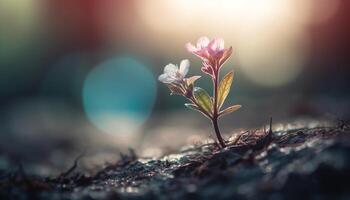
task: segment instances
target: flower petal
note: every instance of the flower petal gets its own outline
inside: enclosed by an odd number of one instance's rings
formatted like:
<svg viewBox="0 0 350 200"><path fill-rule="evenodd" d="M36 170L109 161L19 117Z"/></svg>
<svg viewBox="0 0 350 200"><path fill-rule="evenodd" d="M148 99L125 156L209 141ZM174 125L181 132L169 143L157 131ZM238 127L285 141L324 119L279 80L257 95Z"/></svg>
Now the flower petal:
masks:
<svg viewBox="0 0 350 200"><path fill-rule="evenodd" d="M176 80L172 77L168 76L168 74L161 74L158 78L159 81L165 83L171 83L175 81Z"/></svg>
<svg viewBox="0 0 350 200"><path fill-rule="evenodd" d="M165 74L174 75L178 72L178 67L175 65L171 63L167 65L166 65L164 69L164 72Z"/></svg>
<svg viewBox="0 0 350 200"><path fill-rule="evenodd" d="M192 44L191 43L187 43L185 46L188 52L189 51L191 53L198 51L198 49Z"/></svg>
<svg viewBox="0 0 350 200"><path fill-rule="evenodd" d="M224 40L221 38L216 38L211 41L210 42L208 46L209 46L209 47L212 51L216 51L223 50L224 48Z"/></svg>
<svg viewBox="0 0 350 200"><path fill-rule="evenodd" d="M217 41L217 47L219 50L223 50L224 48L224 40L222 38L218 38L216 39Z"/></svg>
<svg viewBox="0 0 350 200"><path fill-rule="evenodd" d="M188 59L185 59L181 61L179 69L179 73L183 76L183 79L187 74L189 70L190 63Z"/></svg>
<svg viewBox="0 0 350 200"><path fill-rule="evenodd" d="M200 37L197 42L197 47L198 49L205 48L207 47L210 42L210 40L206 37Z"/></svg>
<svg viewBox="0 0 350 200"><path fill-rule="evenodd" d="M204 61L206 61L210 59L210 54L207 50L206 48L199 50L195 52L192 53L197 56L203 60Z"/></svg>

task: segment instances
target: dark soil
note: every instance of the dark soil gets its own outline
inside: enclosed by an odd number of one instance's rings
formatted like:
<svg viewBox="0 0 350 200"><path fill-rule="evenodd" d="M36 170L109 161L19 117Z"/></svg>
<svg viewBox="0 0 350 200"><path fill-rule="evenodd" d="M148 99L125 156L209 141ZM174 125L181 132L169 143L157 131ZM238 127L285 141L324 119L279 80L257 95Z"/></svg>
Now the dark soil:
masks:
<svg viewBox="0 0 350 200"><path fill-rule="evenodd" d="M266 131L251 131L243 133L231 141L235 141L235 145L231 144L226 149L219 149L216 144L204 144L184 148L176 154L171 154L158 159L150 159L140 158L131 150L129 154L125 155L116 163L108 166L92 176L85 175L76 169L76 165L79 165L79 157L69 170L54 178L45 178L25 174L20 165L17 170L5 171L0 171L0 199L176 199L278 199L350 199L350 129L348 125L342 122L336 126L330 127L319 127L291 128L274 132Z"/></svg>

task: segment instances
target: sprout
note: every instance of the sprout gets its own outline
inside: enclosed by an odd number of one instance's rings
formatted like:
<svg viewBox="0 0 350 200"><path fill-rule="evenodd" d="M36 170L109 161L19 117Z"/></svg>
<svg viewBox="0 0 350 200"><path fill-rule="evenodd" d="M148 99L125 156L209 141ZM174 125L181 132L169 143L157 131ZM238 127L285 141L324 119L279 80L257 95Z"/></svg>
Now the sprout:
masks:
<svg viewBox="0 0 350 200"><path fill-rule="evenodd" d="M219 79L220 69L232 53L232 47L224 49L224 39L214 39L210 41L207 37L201 37L198 41L196 47L190 43L186 44L187 50L197 56L202 60L202 71L211 77L213 84L213 98L202 88L194 86L195 81L201 77L199 76L194 76L187 78L185 78L188 72L190 64L188 60L182 60L179 67L173 64L168 64L164 69L164 73L159 76L159 80L167 85L170 90L172 95L181 95L188 99L190 103L186 103L185 106L191 109L198 111L211 120L215 133L219 143L222 148L226 147L225 142L221 135L218 124L218 119L222 116L233 112L241 108L241 105L235 105L222 109L222 107L229 93L233 80L234 74L232 70L223 77L221 81Z"/></svg>

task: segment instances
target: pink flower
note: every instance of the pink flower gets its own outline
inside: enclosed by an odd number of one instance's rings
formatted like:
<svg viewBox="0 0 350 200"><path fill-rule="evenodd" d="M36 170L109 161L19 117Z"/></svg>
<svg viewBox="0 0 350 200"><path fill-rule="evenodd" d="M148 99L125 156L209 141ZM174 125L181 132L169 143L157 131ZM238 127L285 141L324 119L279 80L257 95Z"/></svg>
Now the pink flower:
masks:
<svg viewBox="0 0 350 200"><path fill-rule="evenodd" d="M202 37L198 39L196 47L190 43L186 43L186 47L188 51L194 54L203 60L203 64L202 71L208 74L213 75L213 73L217 73L220 68L230 56L232 52L232 47L230 47L226 49L224 47L224 40L220 38L217 38L210 41L207 37Z"/></svg>

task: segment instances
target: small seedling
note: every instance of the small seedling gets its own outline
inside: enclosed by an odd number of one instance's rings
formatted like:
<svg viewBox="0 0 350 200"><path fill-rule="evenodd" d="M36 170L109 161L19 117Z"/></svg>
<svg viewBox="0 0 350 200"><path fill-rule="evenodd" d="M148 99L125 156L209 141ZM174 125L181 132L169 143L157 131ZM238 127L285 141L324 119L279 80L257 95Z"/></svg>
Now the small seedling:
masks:
<svg viewBox="0 0 350 200"><path fill-rule="evenodd" d="M200 76L194 76L186 78L187 72L188 74L190 64L189 60L182 60L179 67L177 65L171 64L166 65L164 69L164 73L159 76L159 81L165 83L170 90L172 95L181 95L188 99L190 103L186 103L185 106L191 109L198 111L211 120L214 129L219 143L222 148L226 147L225 142L221 135L218 124L219 117L233 112L241 108L241 105L235 105L222 109L225 100L229 93L232 83L234 74L232 70L227 73L220 82L220 69L232 54L232 47L224 49L224 39L214 39L210 41L207 37L201 37L198 41L196 47L190 43L186 44L187 50L197 56L202 60L202 72L203 72L211 77L213 85L213 97L209 96L208 92L202 88L194 86L196 80L200 78Z"/></svg>

